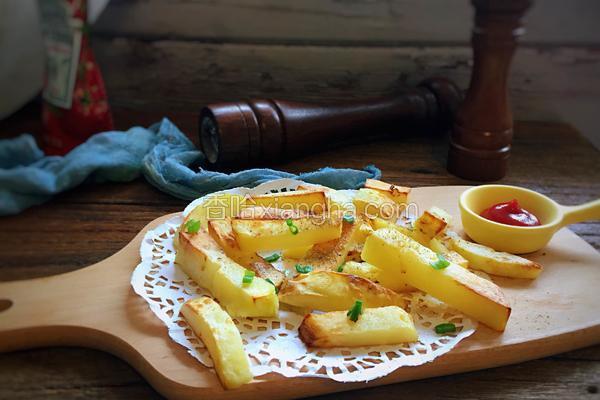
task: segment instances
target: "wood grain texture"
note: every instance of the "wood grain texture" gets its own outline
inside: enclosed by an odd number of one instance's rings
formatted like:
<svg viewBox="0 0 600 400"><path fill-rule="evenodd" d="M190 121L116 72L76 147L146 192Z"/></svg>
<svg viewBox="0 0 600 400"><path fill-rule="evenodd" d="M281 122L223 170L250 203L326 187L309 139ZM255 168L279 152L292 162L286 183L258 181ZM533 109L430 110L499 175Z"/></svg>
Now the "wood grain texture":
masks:
<svg viewBox="0 0 600 400"><path fill-rule="evenodd" d="M316 397L320 400L350 399L355 400L372 399L376 400L394 398L401 394L403 399L412 400L480 398L499 400L544 399L552 398L561 399L574 398L588 400L599 399L598 390L600 383L600 345L559 355L516 365L438 378L429 379ZM60 400L68 398L94 399L162 399L129 365L110 354L88 349L52 348L5 354L0 354L0 398L22 400L37 399Z"/></svg>
<svg viewBox="0 0 600 400"><path fill-rule="evenodd" d="M276 374L262 376L233 391L224 391L214 373L189 356L183 348L170 340L163 325L148 309L148 305L132 291L129 281L133 270L139 261L139 246L146 231L166 221L173 214L160 217L150 222L119 252L89 267L65 274L38 279L0 283L0 292L14 304L0 315L0 352L47 346L69 345L90 347L110 352L124 359L140 372L162 395L178 399L192 399L201 396L223 399L233 396L240 399L252 399L259 391L265 398L274 399L329 393L475 370L520 362L595 344L600 336L600 310L596 309L595 290L600 283L600 255L587 243L566 229L560 230L545 249L527 256L545 266L544 272L535 282L494 277L494 281L501 287L512 307L511 318L503 334L480 325L475 333L450 352L435 361L410 368L401 368L382 378L364 383L341 383L315 378L286 378ZM458 198L467 186L437 186L412 189L411 200L425 209L437 204L456 217L458 213ZM460 219L456 219L455 228L460 231Z"/></svg>
<svg viewBox="0 0 600 400"><path fill-rule="evenodd" d="M111 2L100 18L95 27L96 32L106 36L131 36L147 38L177 38L208 41L295 44L378 45L466 43L469 39L473 12L468 0L267 0L170 0L121 0ZM525 43L548 44L596 44L600 42L600 32L596 27L597 17L600 13L600 4L593 0L570 0L568 6L561 0L542 0L537 2L527 17Z"/></svg>
<svg viewBox="0 0 600 400"><path fill-rule="evenodd" d="M451 10L437 14L430 4L441 5L437 0L311 0L299 2L288 0L175 0L113 0L96 28L96 54L104 69L118 129L136 124L149 126L165 114L195 140L197 121L195 113L201 104L218 100L236 100L251 96L269 96L311 101L338 100L388 92L434 73L452 77L465 88L470 74L470 49L464 45L469 35L471 12L467 0L452 1ZM35 278L73 270L100 260L121 249L150 219L179 210L187 203L174 199L138 180L129 184L84 185L57 197L48 204L30 209L19 216L0 219L0 280ZM517 118L530 120L567 118L569 122L592 121L587 125L596 132L600 68L598 49L600 30L596 29L599 1L575 0L565 7L563 0L539 0L526 19L525 47L517 52L510 87ZM490 398L494 399L599 398L600 346L512 366L344 393L343 398L361 399L398 397L420 399ZM0 354L0 398L36 399L81 398L116 399L161 397L129 366L112 355L92 350L59 348ZM577 204L600 196L599 154L573 129L563 124L533 122L516 124L515 146L509 174L502 182L536 189L565 204ZM358 167L374 161L384 171L384 177L396 183L417 186L465 183L445 173L445 140L415 137L399 142L382 142L311 155L278 167L293 171L309 170L325 165ZM39 132L36 109L25 118L0 123L0 136L14 135L26 131ZM572 230L600 250L600 222L573 225ZM212 46L205 42L226 42L228 46ZM333 400L342 396L335 394L321 398Z"/></svg>
<svg viewBox="0 0 600 400"><path fill-rule="evenodd" d="M181 210L186 203L163 194L140 180L128 184L85 185L57 197L48 204L30 209L18 216L0 219L0 280L33 278L73 270L100 260L116 252L136 234L149 220L164 214ZM356 399L385 398L402 393L405 398L444 398L541 399L551 396L558 398L598 398L600 347L591 348L513 366L345 393L344 397ZM0 398L158 398L157 394L129 366L114 357L97 351L61 348L13 353L0 355ZM600 194L600 172L597 168L598 151L567 125L552 123L516 123L515 146L509 174L502 182L521 185L538 190L565 204L575 204L593 199ZM312 155L278 166L290 171L310 170L325 165L359 167L374 161L384 171L384 178L398 184L413 186L460 184L465 182L447 174L445 170L445 139L413 137L402 141L389 141L349 147ZM143 112L116 107L115 114L117 127L125 128L134 124L148 125L164 114L150 111ZM600 223L576 224L571 228L596 248L600 250ZM196 114L173 110L166 113L175 123L194 136L196 123ZM28 117L23 121L13 118L10 124L0 123L0 131L14 134L26 128L35 132L38 128ZM324 398L333 399L340 395L332 395Z"/></svg>
<svg viewBox="0 0 600 400"><path fill-rule="evenodd" d="M164 214L181 210L187 203L165 195L141 180L126 184L83 185L57 197L47 204L30 209L17 216L0 219L0 280L35 278L73 270L103 259L119 250L150 220ZM407 399L440 398L544 399L551 395L556 398L598 398L600 347L591 348L513 366L344 393L344 397L356 399L385 398L400 394ZM0 398L34 399L51 398L156 398L160 397L131 367L113 356L93 350L60 348L28 351L0 355ZM576 204L600 196L600 172L597 167L598 152L572 128L565 124L525 122L516 124L515 144L509 175L501 182L521 185L537 190L565 204ZM445 171L445 140L415 136L402 141L384 141L319 153L278 166L293 172L313 169L325 165L358 167L374 161L383 170L384 178L398 184L420 186L466 183ZM114 107L117 128L124 129L135 124L147 125L157 120L163 113ZM33 120L39 112L34 108L0 124L2 135L13 135L26 130L37 132L39 127ZM179 110L170 110L164 113L195 140L196 114ZM572 225L572 230L600 250L600 222ZM55 234L69 243L54 239ZM333 399L340 395L331 395L322 398ZM16 226L17 232L9 234Z"/></svg>
<svg viewBox="0 0 600 400"><path fill-rule="evenodd" d="M411 84L431 74L449 76L466 89L470 72L470 49L468 45L472 25L473 10L468 0L288 0L119 0L111 2L94 28L96 38L108 42L131 39L122 51L127 56L124 64L110 52L96 51L103 65L118 65L115 85L108 79L109 95L114 103L125 104L132 100L138 109L152 102L153 95L143 100L133 94L148 84L150 93L169 98L173 107L188 107L205 93L212 94L211 100L238 100L262 93L281 98L324 101L366 96L392 90L406 83ZM594 0L543 0L536 2L525 18L526 31L513 65L510 89L516 119L567 121L575 126L600 149L600 135L595 127L596 111L600 106L598 49L600 36L596 21L600 11L600 3ZM245 44L246 48L224 57L223 52L202 51L201 43ZM164 74L169 84L157 91L151 83ZM131 83L122 81L137 76ZM190 46L178 46L183 41ZM225 53L232 49L223 47Z"/></svg>
<svg viewBox="0 0 600 400"><path fill-rule="evenodd" d="M226 101L266 97L300 101L325 102L362 98L388 94L432 76L443 76L453 80L463 89L467 87L471 71L471 48L466 46L442 47L333 47L229 44L222 45L172 40L151 41L123 38L104 38L96 37L94 45L105 79L111 103L119 106L158 111L196 111L209 102ZM557 120L569 109L572 102L593 101L600 97L600 53L594 49L580 48L557 48L545 49L522 47L516 53L509 82L513 112L517 120Z"/></svg>

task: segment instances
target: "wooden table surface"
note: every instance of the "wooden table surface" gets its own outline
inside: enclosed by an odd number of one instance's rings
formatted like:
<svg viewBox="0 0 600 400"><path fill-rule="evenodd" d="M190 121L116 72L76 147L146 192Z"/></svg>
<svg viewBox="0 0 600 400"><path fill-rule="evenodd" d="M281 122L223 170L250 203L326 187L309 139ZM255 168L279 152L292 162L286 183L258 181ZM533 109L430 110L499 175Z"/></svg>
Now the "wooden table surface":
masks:
<svg viewBox="0 0 600 400"><path fill-rule="evenodd" d="M106 258L121 248L148 222L161 215L182 210L186 203L158 191L141 179L125 184L86 184L58 196L46 204L32 208L16 216L0 218L0 281L46 276L78 269ZM400 397L408 399L455 398L519 399L564 398L600 399L600 345L577 351L506 367L331 395L321 397L328 400L342 397L354 399ZM113 356L97 351L75 348L52 348L0 354L0 399L29 399L100 398L105 399L154 398L160 397L131 367ZM564 204L576 204L600 197L599 152L568 125L556 123L522 122L517 124L509 175L501 183L521 185L541 192ZM407 186L425 186L469 183L448 174L445 169L446 139L415 135L401 140L388 140L313 154L277 167L294 173L325 166L358 168L373 162L383 171L383 180ZM0 124L0 132L6 137L25 131L38 132L37 107L32 105ZM118 129L134 125L146 125L159 119L163 114L116 108L114 112ZM595 247L600 250L600 222L576 224L570 228ZM195 140L196 114L184 112L166 114Z"/></svg>

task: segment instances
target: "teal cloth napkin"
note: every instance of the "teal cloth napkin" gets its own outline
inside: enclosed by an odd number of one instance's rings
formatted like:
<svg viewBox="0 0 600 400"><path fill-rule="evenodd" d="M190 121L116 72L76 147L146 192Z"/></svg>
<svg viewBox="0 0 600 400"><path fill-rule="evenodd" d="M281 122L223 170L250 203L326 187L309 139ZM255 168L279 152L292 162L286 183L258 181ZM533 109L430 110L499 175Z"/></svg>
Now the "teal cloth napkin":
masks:
<svg viewBox="0 0 600 400"><path fill-rule="evenodd" d="M293 178L338 189L354 189L362 186L367 178L379 179L382 171L372 165L366 166L363 170L326 168L298 175L266 168L252 169L228 174L192 167L204 164L205 157L174 124L166 118L148 128L134 127L126 131L111 131L95 135L63 157L59 156L44 156L31 135L24 134L14 139L0 140L0 216L16 214L29 207L46 202L54 195L74 187L87 180L98 182L128 182L143 174L150 183L159 189L181 199L191 200L213 192L242 186L251 187L277 178Z"/></svg>

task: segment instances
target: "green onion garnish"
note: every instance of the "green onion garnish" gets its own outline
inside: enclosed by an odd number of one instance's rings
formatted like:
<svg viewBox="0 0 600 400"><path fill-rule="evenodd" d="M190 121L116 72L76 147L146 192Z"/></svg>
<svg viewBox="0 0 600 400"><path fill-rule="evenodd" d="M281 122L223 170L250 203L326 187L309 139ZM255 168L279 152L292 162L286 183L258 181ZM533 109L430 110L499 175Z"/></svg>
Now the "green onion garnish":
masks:
<svg viewBox="0 0 600 400"><path fill-rule="evenodd" d="M313 269L312 266L308 265L303 266L299 264L297 264L296 263L295 268L297 272L302 274L306 274L310 273Z"/></svg>
<svg viewBox="0 0 600 400"><path fill-rule="evenodd" d="M273 253L273 254L269 256L264 258L264 260L270 263L277 261L281 256L277 253Z"/></svg>
<svg viewBox="0 0 600 400"><path fill-rule="evenodd" d="M294 223L292 219L288 219L287 218L286 223L289 228L290 232L294 235L295 235L298 233L298 229L296 225Z"/></svg>
<svg viewBox="0 0 600 400"><path fill-rule="evenodd" d="M438 261L429 264L435 269L438 270L444 269L450 265L450 262L445 259L444 256L438 253L437 252Z"/></svg>
<svg viewBox="0 0 600 400"><path fill-rule="evenodd" d="M345 263L344 263L340 265L339 265L337 269L337 272L343 272L343 269L345 265Z"/></svg>
<svg viewBox="0 0 600 400"><path fill-rule="evenodd" d="M434 328L436 333L439 334L443 334L452 332L456 332L456 328L455 324L451 323L443 323L438 325Z"/></svg>
<svg viewBox="0 0 600 400"><path fill-rule="evenodd" d="M254 271L246 270L243 277L242 283L245 284L251 284L255 276L255 272Z"/></svg>
<svg viewBox="0 0 600 400"><path fill-rule="evenodd" d="M184 224L187 233L191 233L194 234L198 232L199 230L201 225L199 220L191 219Z"/></svg>
<svg viewBox="0 0 600 400"><path fill-rule="evenodd" d="M265 280L269 283L273 285L275 290L276 295L279 291L279 288L275 285L271 279L267 278Z"/></svg>
<svg viewBox="0 0 600 400"><path fill-rule="evenodd" d="M356 300L355 303L351 309L347 312L347 317L354 322L356 322L362 312L362 308L363 302L360 300Z"/></svg>
<svg viewBox="0 0 600 400"><path fill-rule="evenodd" d="M355 220L354 216L350 215L344 215L343 218L344 221L348 223L352 224L356 221Z"/></svg>

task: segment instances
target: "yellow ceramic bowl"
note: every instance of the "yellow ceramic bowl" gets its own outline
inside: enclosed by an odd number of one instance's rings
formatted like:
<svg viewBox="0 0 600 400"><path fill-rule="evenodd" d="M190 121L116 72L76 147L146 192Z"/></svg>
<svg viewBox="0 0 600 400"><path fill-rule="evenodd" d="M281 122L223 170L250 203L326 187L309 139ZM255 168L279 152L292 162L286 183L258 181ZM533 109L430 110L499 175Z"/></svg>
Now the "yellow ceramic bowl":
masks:
<svg viewBox="0 0 600 400"><path fill-rule="evenodd" d="M542 248L547 244L558 229L567 225L587 220L600 219L600 199L578 206L563 206L543 195L531 190L514 186L500 185L481 185L467 190L460 196L459 204L463 228L469 237L475 241L498 250L516 254L533 252ZM521 207L531 212L539 218L541 225L533 227L512 226L498 223L485 219L479 215L483 210L495 204L508 201L516 199Z"/></svg>

